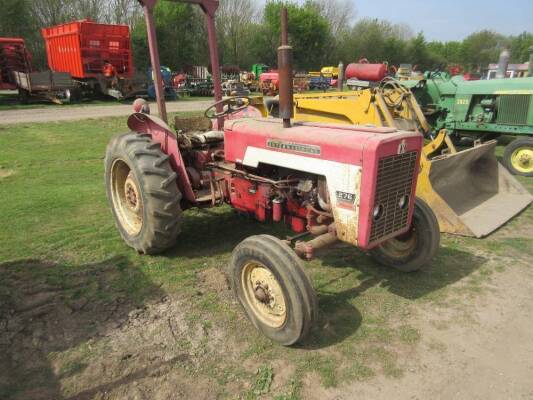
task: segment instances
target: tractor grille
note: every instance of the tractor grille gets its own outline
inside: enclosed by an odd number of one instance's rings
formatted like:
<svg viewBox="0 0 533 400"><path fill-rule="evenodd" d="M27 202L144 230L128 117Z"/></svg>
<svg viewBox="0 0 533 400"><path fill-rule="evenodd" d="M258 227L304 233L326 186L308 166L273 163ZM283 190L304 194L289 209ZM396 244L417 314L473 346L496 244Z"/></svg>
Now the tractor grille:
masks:
<svg viewBox="0 0 533 400"><path fill-rule="evenodd" d="M374 206L382 205L382 215L377 221L373 221L370 238L370 243L373 243L406 227L408 222L409 207L400 208L398 204L402 196L410 196L411 194L414 175L417 170L416 166L417 152L413 151L404 154L385 157L379 160L375 201Z"/></svg>
<svg viewBox="0 0 533 400"><path fill-rule="evenodd" d="M503 95L499 97L499 102L497 120L497 124L510 125L528 125L528 113L532 96L528 95Z"/></svg>

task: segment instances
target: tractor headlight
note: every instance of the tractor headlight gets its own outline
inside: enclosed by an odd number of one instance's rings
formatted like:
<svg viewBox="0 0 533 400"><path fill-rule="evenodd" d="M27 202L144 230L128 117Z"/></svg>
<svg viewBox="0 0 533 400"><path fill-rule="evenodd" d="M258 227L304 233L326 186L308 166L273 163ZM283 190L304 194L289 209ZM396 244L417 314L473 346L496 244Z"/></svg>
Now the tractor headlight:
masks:
<svg viewBox="0 0 533 400"><path fill-rule="evenodd" d="M404 195L399 199L398 204L399 208L403 210L404 209L408 206L409 202L409 197L408 195Z"/></svg>
<svg viewBox="0 0 533 400"><path fill-rule="evenodd" d="M376 205L373 210L373 217L374 221L376 221L380 219L383 213L383 206L381 205Z"/></svg>

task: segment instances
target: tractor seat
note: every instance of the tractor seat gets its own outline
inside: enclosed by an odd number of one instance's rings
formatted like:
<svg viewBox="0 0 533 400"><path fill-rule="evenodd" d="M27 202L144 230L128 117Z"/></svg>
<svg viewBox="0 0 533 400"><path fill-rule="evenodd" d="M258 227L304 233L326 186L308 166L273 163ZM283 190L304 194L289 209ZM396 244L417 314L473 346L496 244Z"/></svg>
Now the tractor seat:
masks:
<svg viewBox="0 0 533 400"><path fill-rule="evenodd" d="M191 141L197 144L210 144L224 141L224 131L212 130L211 131L194 133L190 137Z"/></svg>
<svg viewBox="0 0 533 400"><path fill-rule="evenodd" d="M207 132L213 130L212 121L204 116L198 117L183 117L175 116L175 131L191 135L197 132Z"/></svg>

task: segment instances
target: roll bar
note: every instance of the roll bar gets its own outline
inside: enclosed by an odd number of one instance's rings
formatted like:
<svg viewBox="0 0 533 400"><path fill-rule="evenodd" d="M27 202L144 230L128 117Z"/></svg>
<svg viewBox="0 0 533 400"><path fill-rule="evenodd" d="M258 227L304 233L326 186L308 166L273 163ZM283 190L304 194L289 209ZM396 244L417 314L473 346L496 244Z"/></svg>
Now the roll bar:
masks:
<svg viewBox="0 0 533 400"><path fill-rule="evenodd" d="M155 88L158 108L161 119L168 123L168 119L163 88L163 83L160 64L157 38L154 20L153 11L159 0L138 0L144 10L145 19L147 28L148 41L152 68L155 76ZM222 94L220 70L215 24L215 14L219 4L219 0L164 0L166 1L195 4L199 5L203 11L206 17L212 74L216 102L222 101ZM224 120L222 117L218 119L219 130L223 128ZM219 113L223 111L223 107L220 103L215 110Z"/></svg>

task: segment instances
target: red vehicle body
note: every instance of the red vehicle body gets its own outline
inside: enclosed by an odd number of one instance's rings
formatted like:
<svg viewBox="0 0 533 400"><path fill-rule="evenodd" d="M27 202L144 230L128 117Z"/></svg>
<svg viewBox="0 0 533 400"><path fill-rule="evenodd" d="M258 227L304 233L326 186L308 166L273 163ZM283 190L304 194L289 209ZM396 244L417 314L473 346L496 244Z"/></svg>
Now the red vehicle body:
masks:
<svg viewBox="0 0 533 400"><path fill-rule="evenodd" d="M17 86L13 76L13 72L30 73L32 68L30 56L26 49L24 40L21 38L0 38L0 90L16 90Z"/></svg>
<svg viewBox="0 0 533 400"><path fill-rule="evenodd" d="M109 63L119 77L125 77L132 78L134 74L129 27L125 25L116 25L100 24L87 19L42 29L42 35L45 41L48 63L51 70L57 72L67 72L77 79L97 78L109 70Z"/></svg>

